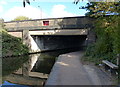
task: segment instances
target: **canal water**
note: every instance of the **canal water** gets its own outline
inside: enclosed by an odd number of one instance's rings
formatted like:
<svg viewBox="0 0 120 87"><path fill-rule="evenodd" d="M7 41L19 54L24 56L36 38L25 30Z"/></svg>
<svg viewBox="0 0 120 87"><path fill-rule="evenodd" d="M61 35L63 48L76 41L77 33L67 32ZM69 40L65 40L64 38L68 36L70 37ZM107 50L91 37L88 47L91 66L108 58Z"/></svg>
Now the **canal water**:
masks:
<svg viewBox="0 0 120 87"><path fill-rule="evenodd" d="M62 54L75 51L80 50L79 48L75 48L73 49L67 49L54 51L41 53L34 54L22 56L17 57L13 57L3 58L2 63L2 67L3 83L7 81L11 83L13 83L23 85L25 86L26 85L28 86L29 84L29 87L33 87L33 85L43 85L44 83L47 79L48 78L52 68L59 55Z"/></svg>

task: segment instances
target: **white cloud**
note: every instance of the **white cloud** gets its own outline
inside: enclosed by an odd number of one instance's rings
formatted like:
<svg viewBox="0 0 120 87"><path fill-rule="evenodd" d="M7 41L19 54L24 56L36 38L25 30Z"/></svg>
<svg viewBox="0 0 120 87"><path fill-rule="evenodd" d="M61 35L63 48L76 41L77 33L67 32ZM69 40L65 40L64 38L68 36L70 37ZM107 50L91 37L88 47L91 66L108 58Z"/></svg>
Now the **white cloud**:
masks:
<svg viewBox="0 0 120 87"><path fill-rule="evenodd" d="M0 14L3 10L3 7L1 5L0 8Z"/></svg>
<svg viewBox="0 0 120 87"><path fill-rule="evenodd" d="M0 0L0 13L3 12L3 5L4 5L8 4L6 2L2 0L1 2Z"/></svg>
<svg viewBox="0 0 120 87"><path fill-rule="evenodd" d="M7 2L2 0L1 2L0 0L0 5L6 5L7 3Z"/></svg>
<svg viewBox="0 0 120 87"><path fill-rule="evenodd" d="M63 5L54 5L52 9L52 14L51 12L52 17L67 17L76 16L76 15L65 10L67 8Z"/></svg>
<svg viewBox="0 0 120 87"><path fill-rule="evenodd" d="M66 7L63 5L54 5L50 12L49 11L49 16L47 11L47 15L45 12L44 14L44 9L42 9L42 14L40 9L41 8L32 7L31 5L27 5L25 8L23 7L16 6L8 10L2 17L5 21L10 21L19 16L24 16L34 19L40 19L41 17L41 14L42 16L42 18L52 18L50 17L55 18L62 17L66 17L79 16L75 14L70 12L66 11ZM2 7L0 5L0 13L2 11Z"/></svg>
<svg viewBox="0 0 120 87"><path fill-rule="evenodd" d="M41 18L41 12L39 8L37 8L30 6L26 6L25 8L23 7L18 7L16 6L12 8L7 11L3 17L5 20L6 21L8 21L12 20L18 16L25 16L33 19L37 19ZM43 19L46 15L43 11L42 13L42 17Z"/></svg>

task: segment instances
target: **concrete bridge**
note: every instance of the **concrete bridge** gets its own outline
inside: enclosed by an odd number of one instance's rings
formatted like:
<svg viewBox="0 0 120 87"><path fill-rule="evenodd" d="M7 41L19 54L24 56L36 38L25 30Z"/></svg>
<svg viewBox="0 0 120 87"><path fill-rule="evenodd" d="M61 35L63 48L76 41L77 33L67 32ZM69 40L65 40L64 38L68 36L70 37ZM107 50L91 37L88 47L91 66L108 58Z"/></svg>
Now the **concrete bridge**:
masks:
<svg viewBox="0 0 120 87"><path fill-rule="evenodd" d="M67 48L71 48L85 46L90 43L91 43L95 41L95 36L93 32L90 31L94 28L93 23L94 19L87 17L83 16L81 17L74 17L56 18L40 19L30 20L16 21L4 22L5 27L11 35L22 38L23 39L23 43L27 45L30 49L30 52L36 52L50 50L62 49Z"/></svg>

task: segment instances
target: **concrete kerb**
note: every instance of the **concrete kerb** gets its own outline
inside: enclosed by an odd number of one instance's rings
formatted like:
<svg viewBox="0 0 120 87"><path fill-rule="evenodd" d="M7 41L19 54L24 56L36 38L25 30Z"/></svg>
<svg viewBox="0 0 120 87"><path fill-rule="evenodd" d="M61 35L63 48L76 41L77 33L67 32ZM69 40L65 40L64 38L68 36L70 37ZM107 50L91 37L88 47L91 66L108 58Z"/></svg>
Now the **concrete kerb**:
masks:
<svg viewBox="0 0 120 87"><path fill-rule="evenodd" d="M63 56L61 55L57 57L59 58L58 59L54 65L48 78L48 79L45 84L46 86L49 85L57 85L57 81L56 83L57 79L58 74L59 76L59 72L60 66L59 68L58 62L62 61L61 60L61 56Z"/></svg>

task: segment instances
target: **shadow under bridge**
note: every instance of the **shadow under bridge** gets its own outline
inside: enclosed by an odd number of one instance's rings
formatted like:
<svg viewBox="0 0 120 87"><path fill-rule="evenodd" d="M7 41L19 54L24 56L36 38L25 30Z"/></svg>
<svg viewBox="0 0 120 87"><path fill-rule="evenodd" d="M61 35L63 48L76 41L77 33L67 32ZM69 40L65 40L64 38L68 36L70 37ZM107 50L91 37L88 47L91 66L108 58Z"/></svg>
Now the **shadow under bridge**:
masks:
<svg viewBox="0 0 120 87"><path fill-rule="evenodd" d="M30 44L33 45L33 48L30 49L41 51L45 51L56 50L61 49L76 48L80 49L83 48L85 45L86 47L86 39L87 35L31 35L31 36L33 40L34 41Z"/></svg>

